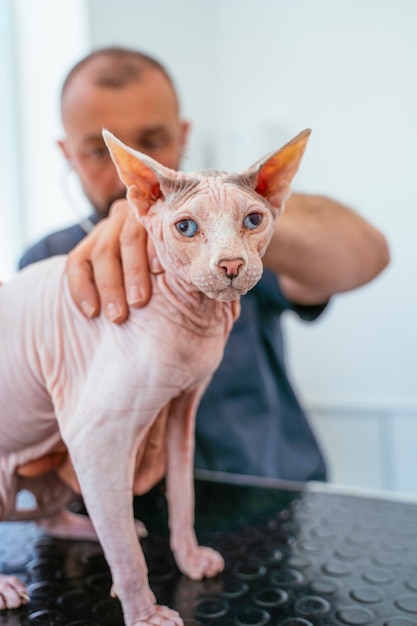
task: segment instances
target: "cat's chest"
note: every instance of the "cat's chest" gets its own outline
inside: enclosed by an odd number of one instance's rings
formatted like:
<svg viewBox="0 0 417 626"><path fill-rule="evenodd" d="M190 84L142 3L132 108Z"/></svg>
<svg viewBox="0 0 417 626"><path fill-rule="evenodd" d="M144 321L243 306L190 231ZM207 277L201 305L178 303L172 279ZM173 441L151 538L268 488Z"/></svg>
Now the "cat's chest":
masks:
<svg viewBox="0 0 417 626"><path fill-rule="evenodd" d="M167 321L165 325L161 325L153 336L150 347L154 359L160 363L161 367L175 371L186 368L191 377L199 377L213 371L219 364L223 354L226 341L226 323L217 321L213 327L195 329L190 323L178 324Z"/></svg>
<svg viewBox="0 0 417 626"><path fill-rule="evenodd" d="M129 344L135 347L137 366L148 372L154 371L158 385L173 385L184 388L213 373L220 363L231 326L231 314L228 305L205 309L193 309L190 314L185 310L179 310L169 302L155 294L148 305L143 309L132 311L129 321L123 330L123 341L126 345L125 356Z"/></svg>

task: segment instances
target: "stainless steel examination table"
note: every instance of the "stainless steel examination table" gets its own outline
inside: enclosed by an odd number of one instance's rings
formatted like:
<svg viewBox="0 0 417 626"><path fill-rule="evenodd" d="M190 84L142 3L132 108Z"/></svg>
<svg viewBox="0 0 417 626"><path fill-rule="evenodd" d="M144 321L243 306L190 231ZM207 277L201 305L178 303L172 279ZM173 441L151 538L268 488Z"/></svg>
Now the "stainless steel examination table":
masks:
<svg viewBox="0 0 417 626"><path fill-rule="evenodd" d="M304 486L270 481L254 480L207 473L196 476L196 529L200 542L217 548L225 558L225 571L215 579L193 582L180 574L169 552L165 500L160 486L145 496L135 499L135 515L145 522L150 535L142 542L149 569L150 582L159 603L178 609L187 626L275 626L346 625L417 626L417 503L383 495L366 495L344 491L315 483ZM118 626L123 624L119 601L109 597L110 575L100 547L91 542L70 542L46 537L31 523L2 523L0 527L0 567L2 572L16 574L27 582L32 598L25 608L0 613L0 626Z"/></svg>

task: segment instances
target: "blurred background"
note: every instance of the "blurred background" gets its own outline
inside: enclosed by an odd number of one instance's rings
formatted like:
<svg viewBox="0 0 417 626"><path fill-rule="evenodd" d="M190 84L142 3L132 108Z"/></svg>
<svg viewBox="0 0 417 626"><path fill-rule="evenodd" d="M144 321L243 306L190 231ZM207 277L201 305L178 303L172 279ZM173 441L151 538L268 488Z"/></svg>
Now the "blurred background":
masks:
<svg viewBox="0 0 417 626"><path fill-rule="evenodd" d="M194 124L184 167L188 171L209 167L239 171L308 126L314 130L294 186L295 190L329 195L351 206L386 234L393 257L389 268L373 283L353 292L335 297L327 312L312 325L287 315L287 347L291 376L327 456L331 481L344 485L417 494L417 301L416 290L417 256L417 2L403 0L199 0L0 0L0 281L15 274L18 260L25 248L52 230L71 224L89 211L67 180L66 166L54 142L60 138L59 95L62 81L73 64L95 47L114 44L132 46L157 57L171 72L179 90L184 116Z"/></svg>

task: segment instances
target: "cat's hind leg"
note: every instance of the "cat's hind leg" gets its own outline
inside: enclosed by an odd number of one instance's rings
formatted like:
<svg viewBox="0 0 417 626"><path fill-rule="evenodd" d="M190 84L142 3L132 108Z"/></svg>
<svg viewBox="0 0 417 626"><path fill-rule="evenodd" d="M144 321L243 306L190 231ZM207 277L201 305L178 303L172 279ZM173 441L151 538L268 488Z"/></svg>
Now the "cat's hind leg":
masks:
<svg viewBox="0 0 417 626"><path fill-rule="evenodd" d="M37 521L37 525L45 531L49 536L65 539L94 541L98 542L99 540L94 527L89 517L85 515L73 513L67 509L62 509L55 514ZM147 532L143 523L138 520L135 520L136 531L139 539L146 536Z"/></svg>
<svg viewBox="0 0 417 626"><path fill-rule="evenodd" d="M99 541L91 519L86 515L72 512L69 507L78 497L73 491L61 478L56 472L50 472L44 475L27 478L19 477L19 488L28 490L34 496L36 503L32 509L17 510L13 517L13 521L33 520L47 535L61 539L78 540ZM141 521L135 521L137 534L139 538L147 535L146 530Z"/></svg>
<svg viewBox="0 0 417 626"><path fill-rule="evenodd" d="M28 603L29 599L29 595L25 584L16 577L4 574L0 574L0 610L15 609Z"/></svg>
<svg viewBox="0 0 417 626"><path fill-rule="evenodd" d="M12 517L15 508L16 496L18 488L16 475L10 469L7 460L4 456L0 461L0 521L4 521ZM14 609L26 604L29 600L29 595L25 584L16 577L0 573L0 610Z"/></svg>

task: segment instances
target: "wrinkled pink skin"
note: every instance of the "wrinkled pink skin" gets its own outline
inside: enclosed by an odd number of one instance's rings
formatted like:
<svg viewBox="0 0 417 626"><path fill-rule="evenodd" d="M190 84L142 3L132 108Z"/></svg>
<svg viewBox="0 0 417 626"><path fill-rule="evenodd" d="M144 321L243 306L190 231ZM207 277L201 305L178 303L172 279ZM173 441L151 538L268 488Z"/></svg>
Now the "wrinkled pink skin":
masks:
<svg viewBox="0 0 417 626"><path fill-rule="evenodd" d="M100 540L113 577L112 593L121 599L126 626L161 624L165 626L184 623L175 611L157 605L147 579L147 568L138 538L142 530L132 517L132 495L143 493L166 475L171 547L181 572L194 579L215 575L223 569L223 558L212 549L198 546L194 530L193 457L196 407L222 357L229 332L239 312L239 297L256 284L262 273L261 259L273 231L277 209L239 180L227 182L226 175L177 174L138 154L132 168L132 157L117 144L112 154L128 187L130 201L153 239L166 273L153 276L152 299L144 309L131 309L129 319L122 325L111 324L104 316L88 320L75 307L67 286L64 257L55 257L26 268L0 290L0 520L36 519L52 535ZM14 608L29 601L25 586L14 577L0 575L0 609ZM70 453L61 465L42 475L25 476L24 466L56 450ZM16 510L16 493L25 487L35 495L37 504L34 510ZM82 494L91 520L69 513L66 508L76 492ZM174 224L183 219L195 219L200 231L192 238L180 234ZM259 212L263 218L259 227L252 230L242 226L246 215ZM252 182L255 186L257 167Z"/></svg>

